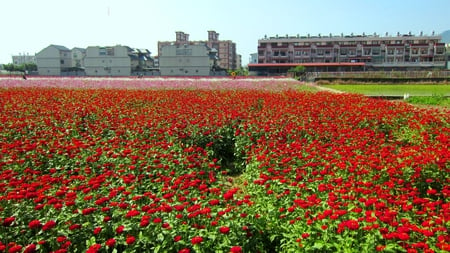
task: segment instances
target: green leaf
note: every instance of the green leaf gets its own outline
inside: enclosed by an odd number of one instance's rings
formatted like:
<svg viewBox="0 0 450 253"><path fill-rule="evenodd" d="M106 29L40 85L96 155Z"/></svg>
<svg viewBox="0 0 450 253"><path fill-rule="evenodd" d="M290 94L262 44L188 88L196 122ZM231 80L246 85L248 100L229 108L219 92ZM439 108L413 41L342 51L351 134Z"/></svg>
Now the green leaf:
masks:
<svg viewBox="0 0 450 253"><path fill-rule="evenodd" d="M323 248L324 246L323 242L319 241L316 241L313 246L313 248L318 249L319 249L319 250Z"/></svg>

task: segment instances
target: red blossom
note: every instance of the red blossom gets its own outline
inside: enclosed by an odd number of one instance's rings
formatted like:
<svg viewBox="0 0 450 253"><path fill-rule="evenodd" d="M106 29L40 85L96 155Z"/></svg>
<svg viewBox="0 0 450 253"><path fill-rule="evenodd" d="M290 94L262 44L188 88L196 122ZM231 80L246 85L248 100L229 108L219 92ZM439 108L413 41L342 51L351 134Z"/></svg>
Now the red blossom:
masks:
<svg viewBox="0 0 450 253"><path fill-rule="evenodd" d="M177 242L181 240L182 238L180 235L176 235L174 238L174 242Z"/></svg>
<svg viewBox="0 0 450 253"><path fill-rule="evenodd" d="M46 231L51 229L55 227L56 226L56 222L54 220L50 220L44 224L42 228L43 231Z"/></svg>
<svg viewBox="0 0 450 253"><path fill-rule="evenodd" d="M126 239L126 243L129 245L134 243L136 240L136 238L134 236L128 235Z"/></svg>
<svg viewBox="0 0 450 253"><path fill-rule="evenodd" d="M125 228L123 225L119 225L116 229L116 233L119 234L123 233L123 232Z"/></svg>
<svg viewBox="0 0 450 253"><path fill-rule="evenodd" d="M110 247L110 248L114 247L116 242L115 238L111 238L109 239L105 242L106 246Z"/></svg>
<svg viewBox="0 0 450 253"><path fill-rule="evenodd" d="M35 244L30 244L26 246L23 252L24 253L32 253L36 252L37 249Z"/></svg>
<svg viewBox="0 0 450 253"><path fill-rule="evenodd" d="M93 230L93 234L96 235L98 235L102 230L102 228L101 227L97 227Z"/></svg>
<svg viewBox="0 0 450 253"><path fill-rule="evenodd" d="M140 212L136 210L130 210L126 215L126 216L124 217L129 218L136 216L140 214Z"/></svg>
<svg viewBox="0 0 450 253"><path fill-rule="evenodd" d="M232 246L230 250L230 253L242 253L243 251L242 252L242 247L240 246Z"/></svg>
<svg viewBox="0 0 450 253"><path fill-rule="evenodd" d="M219 232L223 234L228 234L230 232L230 228L226 226L223 226L219 228Z"/></svg>
<svg viewBox="0 0 450 253"><path fill-rule="evenodd" d="M203 242L203 237L199 236L196 236L191 239L191 243L194 245L197 244L201 244L199 243Z"/></svg>
<svg viewBox="0 0 450 253"><path fill-rule="evenodd" d="M28 227L31 229L39 229L43 226L42 225L39 220L33 220L29 222Z"/></svg>
<svg viewBox="0 0 450 253"><path fill-rule="evenodd" d="M9 226L15 221L15 217L8 217L4 219L2 224L4 225L2 226Z"/></svg>
<svg viewBox="0 0 450 253"><path fill-rule="evenodd" d="M86 253L96 253L101 249L101 245L96 243L96 244L91 245L87 250Z"/></svg>
<svg viewBox="0 0 450 253"><path fill-rule="evenodd" d="M18 245L15 245L13 246L8 249L8 253L17 253L22 251L22 246Z"/></svg>

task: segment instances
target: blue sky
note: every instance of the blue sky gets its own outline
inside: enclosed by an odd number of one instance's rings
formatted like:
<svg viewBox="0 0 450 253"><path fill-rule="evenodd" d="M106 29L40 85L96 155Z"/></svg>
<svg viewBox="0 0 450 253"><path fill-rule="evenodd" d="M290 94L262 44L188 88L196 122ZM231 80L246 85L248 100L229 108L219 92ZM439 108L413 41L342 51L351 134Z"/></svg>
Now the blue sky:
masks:
<svg viewBox="0 0 450 253"><path fill-rule="evenodd" d="M137 48L148 48L153 55L157 55L157 41L175 41L175 31L183 31L190 34L190 40L207 40L207 30L214 30L220 33L219 39L232 40L237 43L237 52L242 55L243 64L248 63L249 54L257 51L258 40L265 36L288 35L347 34L374 34L395 33L431 34L434 30L437 34L450 29L450 0L339 0L306 1L302 0L231 0L221 1L199 0L81 0L74 1L66 0L35 0L1 1L0 6L1 34L0 63L9 63L13 54L25 53L34 54L52 43L68 47L107 46L119 44Z"/></svg>

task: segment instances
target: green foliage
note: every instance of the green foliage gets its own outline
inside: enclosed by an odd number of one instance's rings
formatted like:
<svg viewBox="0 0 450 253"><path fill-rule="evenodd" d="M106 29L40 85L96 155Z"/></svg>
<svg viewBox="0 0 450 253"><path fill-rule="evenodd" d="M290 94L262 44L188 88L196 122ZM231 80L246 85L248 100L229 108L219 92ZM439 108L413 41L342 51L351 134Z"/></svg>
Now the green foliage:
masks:
<svg viewBox="0 0 450 253"><path fill-rule="evenodd" d="M299 79L303 78L305 76L306 72L306 67L301 65L298 65L298 66L291 68L288 70L288 73L292 73L294 74L294 78Z"/></svg>
<svg viewBox="0 0 450 253"><path fill-rule="evenodd" d="M422 97L423 96L417 97L409 97L407 100L408 103L417 104L430 105L449 106L450 106L450 101L449 97L446 97L442 95L438 95L434 94L432 96Z"/></svg>
<svg viewBox="0 0 450 253"><path fill-rule="evenodd" d="M377 96L402 96L405 94L409 94L410 97L417 96L431 96L434 94L440 94L444 96L450 96L450 85L440 84L334 84L332 85L323 85L325 87L342 91L346 92Z"/></svg>
<svg viewBox="0 0 450 253"><path fill-rule="evenodd" d="M19 65L14 64L10 63L11 64L5 64L3 65L3 69L11 72L17 71L21 72L28 71L37 71L37 65L33 63L27 63Z"/></svg>
<svg viewBox="0 0 450 253"><path fill-rule="evenodd" d="M242 68L233 70L231 69L227 70L228 75L234 75L232 74L234 71L235 75L236 76L248 76L249 74L249 72L247 68Z"/></svg>

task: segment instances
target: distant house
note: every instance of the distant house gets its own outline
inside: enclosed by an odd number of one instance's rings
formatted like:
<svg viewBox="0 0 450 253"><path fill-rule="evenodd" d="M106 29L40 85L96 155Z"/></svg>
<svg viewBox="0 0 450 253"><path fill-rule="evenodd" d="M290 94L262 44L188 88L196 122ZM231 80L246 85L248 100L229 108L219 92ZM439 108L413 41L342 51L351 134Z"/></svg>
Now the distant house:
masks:
<svg viewBox="0 0 450 253"><path fill-rule="evenodd" d="M24 54L21 54L17 55L13 55L12 58L12 63L16 65L29 64L36 64L36 56L34 55Z"/></svg>
<svg viewBox="0 0 450 253"><path fill-rule="evenodd" d="M216 31L210 30L208 33L208 41L189 41L189 34L179 31L176 32L176 41L158 41L158 56L162 55L162 51L163 47L176 44L180 45L189 44L193 45L200 44L204 44L208 47L217 51L217 55L218 59L217 64L219 68L224 69L237 69L241 67L241 60L240 56L236 52L236 43L230 40L219 40L219 35Z"/></svg>
<svg viewBox="0 0 450 253"><path fill-rule="evenodd" d="M72 68L84 68L84 60L86 56L86 49L82 48L78 48L76 47L71 50L72 54Z"/></svg>
<svg viewBox="0 0 450 253"><path fill-rule="evenodd" d="M159 65L161 76L206 76L210 75L217 60L217 49L211 49L202 43L203 44L182 44L166 45L161 48L161 53L159 56Z"/></svg>
<svg viewBox="0 0 450 253"><path fill-rule="evenodd" d="M66 71L72 67L72 55L71 50L63 46L57 45L50 45L42 50L36 54L36 61L39 75L61 76L62 72Z"/></svg>
<svg viewBox="0 0 450 253"><path fill-rule="evenodd" d="M91 76L128 76L141 71L144 71L153 64L150 57L150 51L141 49L139 50L124 46L119 45L115 46L106 46L108 47L91 46L86 49L86 56L84 60L86 75Z"/></svg>

